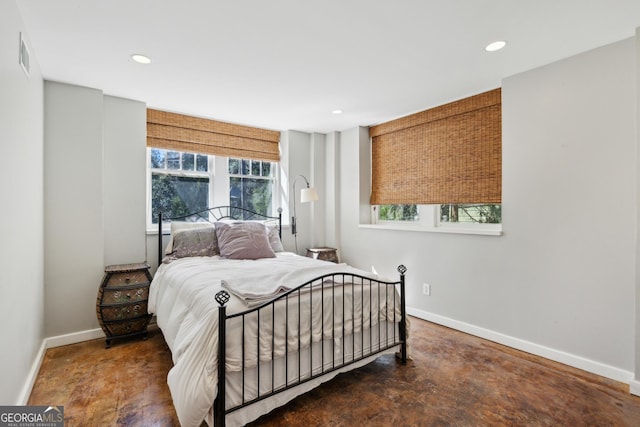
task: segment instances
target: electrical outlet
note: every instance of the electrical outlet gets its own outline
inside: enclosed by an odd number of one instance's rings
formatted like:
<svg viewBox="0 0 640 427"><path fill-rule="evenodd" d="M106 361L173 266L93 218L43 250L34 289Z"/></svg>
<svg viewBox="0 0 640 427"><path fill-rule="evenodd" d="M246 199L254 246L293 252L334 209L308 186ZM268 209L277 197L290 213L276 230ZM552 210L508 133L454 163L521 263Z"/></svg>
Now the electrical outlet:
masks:
<svg viewBox="0 0 640 427"><path fill-rule="evenodd" d="M423 283L423 294L427 296L430 296L431 294L431 285L426 283Z"/></svg>

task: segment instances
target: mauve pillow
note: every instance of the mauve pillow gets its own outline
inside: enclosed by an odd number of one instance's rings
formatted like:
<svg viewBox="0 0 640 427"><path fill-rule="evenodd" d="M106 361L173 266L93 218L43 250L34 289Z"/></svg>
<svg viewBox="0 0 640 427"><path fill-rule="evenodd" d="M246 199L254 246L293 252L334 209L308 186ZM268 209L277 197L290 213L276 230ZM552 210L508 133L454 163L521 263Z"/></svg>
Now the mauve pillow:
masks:
<svg viewBox="0 0 640 427"><path fill-rule="evenodd" d="M270 244L266 228L264 224L259 222L216 222L215 224L219 250L221 258L234 259L247 259L274 258L275 254Z"/></svg>

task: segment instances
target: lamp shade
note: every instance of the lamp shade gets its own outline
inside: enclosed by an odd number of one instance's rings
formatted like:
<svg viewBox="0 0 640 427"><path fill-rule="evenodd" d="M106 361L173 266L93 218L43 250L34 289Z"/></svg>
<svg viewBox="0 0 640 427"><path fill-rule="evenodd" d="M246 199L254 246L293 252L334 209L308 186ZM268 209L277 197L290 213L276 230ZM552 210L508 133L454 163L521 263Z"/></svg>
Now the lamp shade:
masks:
<svg viewBox="0 0 640 427"><path fill-rule="evenodd" d="M319 198L315 188L311 187L306 187L308 188L302 188L301 191L300 199L301 203L305 203L315 201L317 201Z"/></svg>

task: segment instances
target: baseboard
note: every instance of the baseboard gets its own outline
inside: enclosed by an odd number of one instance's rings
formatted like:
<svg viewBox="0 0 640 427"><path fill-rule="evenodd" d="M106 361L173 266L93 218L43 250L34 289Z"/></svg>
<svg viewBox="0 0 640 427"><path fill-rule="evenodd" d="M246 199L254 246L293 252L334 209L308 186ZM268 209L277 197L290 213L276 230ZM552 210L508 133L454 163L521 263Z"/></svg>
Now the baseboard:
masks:
<svg viewBox="0 0 640 427"><path fill-rule="evenodd" d="M34 385L45 354L47 349L81 342L96 339L104 338L105 334L100 328L84 331L45 338L42 342L33 362L27 378L19 396L16 405L21 406L26 405Z"/></svg>
<svg viewBox="0 0 640 427"><path fill-rule="evenodd" d="M637 396L640 396L640 381L633 379L635 380L630 381L629 385L630 387L630 393Z"/></svg>
<svg viewBox="0 0 640 427"><path fill-rule="evenodd" d="M93 329L89 330L66 334L47 338L44 340L46 348L53 348L76 343L97 339L104 338L105 336L104 332L100 329Z"/></svg>
<svg viewBox="0 0 640 427"><path fill-rule="evenodd" d="M14 405L21 406L26 405L27 403L34 385L41 365L46 351L45 341L43 340L33 362L26 381L18 397L18 401Z"/></svg>
<svg viewBox="0 0 640 427"><path fill-rule="evenodd" d="M413 316L485 339L558 362L617 381L625 383L630 385L630 390L633 386L634 373L582 357L516 338L470 324L414 308L407 307L407 313ZM640 395L640 382L635 382L635 391L631 393Z"/></svg>

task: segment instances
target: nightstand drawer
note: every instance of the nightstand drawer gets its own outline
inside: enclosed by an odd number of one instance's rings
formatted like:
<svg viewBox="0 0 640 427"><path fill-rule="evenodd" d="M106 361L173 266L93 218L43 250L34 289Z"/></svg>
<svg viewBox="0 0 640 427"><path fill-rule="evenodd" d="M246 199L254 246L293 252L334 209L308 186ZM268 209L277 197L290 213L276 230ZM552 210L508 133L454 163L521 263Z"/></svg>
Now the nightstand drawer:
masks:
<svg viewBox="0 0 640 427"><path fill-rule="evenodd" d="M128 272L116 273L111 274L105 287L119 287L124 286L144 284L148 284L149 282L145 271L132 271Z"/></svg>
<svg viewBox="0 0 640 427"><path fill-rule="evenodd" d="M148 299L149 285L143 287L121 288L114 289L104 288L101 303L102 305L109 304L116 304L140 301L145 301Z"/></svg>
<svg viewBox="0 0 640 427"><path fill-rule="evenodd" d="M147 301L125 304L119 304L111 306L103 304L101 308L103 319L118 320L122 320L134 318L148 315L147 306Z"/></svg>
<svg viewBox="0 0 640 427"><path fill-rule="evenodd" d="M120 322L118 321L114 321L104 322L104 326L107 330L109 335L113 337L124 336L141 333L146 333L146 330L149 320L147 317L143 317L135 320L128 320Z"/></svg>

